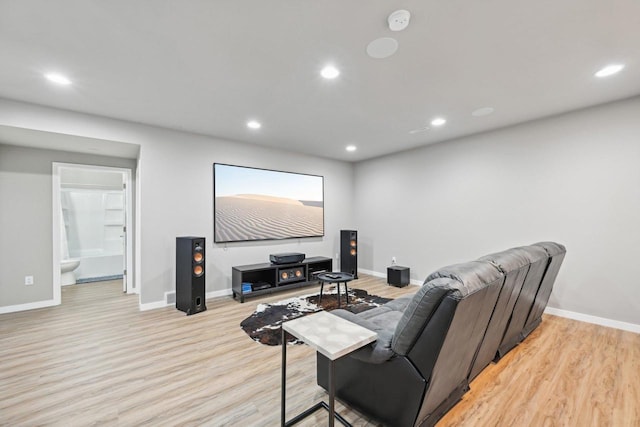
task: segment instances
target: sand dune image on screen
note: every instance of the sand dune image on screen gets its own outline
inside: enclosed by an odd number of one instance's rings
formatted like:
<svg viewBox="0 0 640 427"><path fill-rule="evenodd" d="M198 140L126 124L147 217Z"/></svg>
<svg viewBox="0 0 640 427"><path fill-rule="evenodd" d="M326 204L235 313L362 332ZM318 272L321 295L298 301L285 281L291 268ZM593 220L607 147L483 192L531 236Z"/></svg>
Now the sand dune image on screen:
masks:
<svg viewBox="0 0 640 427"><path fill-rule="evenodd" d="M242 194L230 196L220 196L215 198L216 230L215 228L216 241L228 241L274 239L313 236L320 236L324 235L323 210L322 202L307 202L286 198L263 195Z"/></svg>

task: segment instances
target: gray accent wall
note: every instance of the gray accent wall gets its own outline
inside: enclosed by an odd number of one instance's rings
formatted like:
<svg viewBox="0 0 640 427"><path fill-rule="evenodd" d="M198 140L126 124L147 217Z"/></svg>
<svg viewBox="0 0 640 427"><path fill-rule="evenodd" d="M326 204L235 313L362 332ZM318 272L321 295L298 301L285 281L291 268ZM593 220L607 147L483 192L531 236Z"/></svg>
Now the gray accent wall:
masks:
<svg viewBox="0 0 640 427"><path fill-rule="evenodd" d="M549 307L635 324L640 324L640 179L640 98L636 98L592 108L358 163L355 172L355 221L359 230L360 250L359 267L384 274L394 255L399 264L411 267L411 279L422 280L438 267L470 260L511 247L549 240L567 245L567 253L549 303ZM450 118L448 126L455 126L455 118ZM492 120L488 117L464 120Z"/></svg>
<svg viewBox="0 0 640 427"><path fill-rule="evenodd" d="M131 169L135 178L136 160L6 145L0 142L0 307L19 305L53 300L53 291L52 192L52 163L56 162L118 167ZM34 284L29 286L24 285L24 277L28 275L34 276Z"/></svg>

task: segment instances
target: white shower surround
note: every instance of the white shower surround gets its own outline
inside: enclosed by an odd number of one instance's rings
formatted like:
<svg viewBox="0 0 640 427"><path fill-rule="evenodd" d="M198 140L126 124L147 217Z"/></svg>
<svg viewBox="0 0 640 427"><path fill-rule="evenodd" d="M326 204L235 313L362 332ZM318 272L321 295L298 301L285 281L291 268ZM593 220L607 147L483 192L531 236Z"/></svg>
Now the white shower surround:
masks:
<svg viewBox="0 0 640 427"><path fill-rule="evenodd" d="M124 224L124 197L122 189L95 188L64 186L61 196L63 216L67 233L62 233L63 244L66 235L69 254L70 258L82 260L80 266L76 271L76 275L79 280L121 275L124 267L123 253L122 228Z"/></svg>

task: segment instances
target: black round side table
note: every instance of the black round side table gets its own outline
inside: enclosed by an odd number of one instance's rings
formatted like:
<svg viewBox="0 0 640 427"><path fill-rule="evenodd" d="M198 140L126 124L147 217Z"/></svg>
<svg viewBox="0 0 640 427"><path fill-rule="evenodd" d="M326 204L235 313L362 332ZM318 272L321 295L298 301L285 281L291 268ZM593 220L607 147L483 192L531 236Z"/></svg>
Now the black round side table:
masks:
<svg viewBox="0 0 640 427"><path fill-rule="evenodd" d="M352 274L341 272L329 272L325 273L321 273L316 276L319 281L320 281L321 285L319 300L319 304L322 301L323 289L325 283L335 283L337 287L338 308L342 307L341 306L340 289L340 284L343 283L344 285L344 291L346 298L347 305L349 304L348 297L348 292L347 283L353 280L354 278Z"/></svg>

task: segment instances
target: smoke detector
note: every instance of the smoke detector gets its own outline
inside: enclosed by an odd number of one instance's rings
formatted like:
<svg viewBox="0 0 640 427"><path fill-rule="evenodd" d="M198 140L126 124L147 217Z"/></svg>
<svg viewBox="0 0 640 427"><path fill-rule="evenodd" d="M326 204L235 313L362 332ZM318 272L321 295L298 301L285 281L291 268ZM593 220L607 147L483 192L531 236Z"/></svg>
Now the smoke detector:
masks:
<svg viewBox="0 0 640 427"><path fill-rule="evenodd" d="M406 10L396 10L389 15L388 20L389 27L391 31L401 31L407 28L410 18L410 12Z"/></svg>

